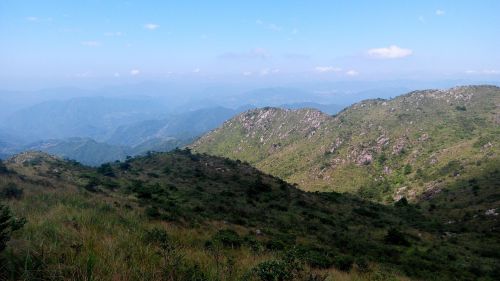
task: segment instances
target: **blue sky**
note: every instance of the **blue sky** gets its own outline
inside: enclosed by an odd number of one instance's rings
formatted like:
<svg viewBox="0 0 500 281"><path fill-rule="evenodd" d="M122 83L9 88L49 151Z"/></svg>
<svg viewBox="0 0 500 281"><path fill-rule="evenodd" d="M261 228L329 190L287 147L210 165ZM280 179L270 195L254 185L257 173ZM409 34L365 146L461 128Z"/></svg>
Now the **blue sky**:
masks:
<svg viewBox="0 0 500 281"><path fill-rule="evenodd" d="M54 86L67 81L126 81L183 79L242 80L277 79L286 80L345 80L436 79L500 79L500 1L491 0L475 1L244 1L49 1L1 0L0 5L0 82L4 84L43 80Z"/></svg>

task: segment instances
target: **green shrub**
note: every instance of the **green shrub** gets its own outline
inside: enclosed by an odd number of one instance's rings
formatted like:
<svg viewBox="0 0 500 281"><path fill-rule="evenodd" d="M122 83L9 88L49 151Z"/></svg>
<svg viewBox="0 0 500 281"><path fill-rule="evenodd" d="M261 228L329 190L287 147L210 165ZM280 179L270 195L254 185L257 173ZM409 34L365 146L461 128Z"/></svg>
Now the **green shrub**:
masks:
<svg viewBox="0 0 500 281"><path fill-rule="evenodd" d="M12 232L18 230L23 227L26 222L25 218L17 219L12 215L10 210L7 206L0 204L0 254L6 248L6 244L10 239Z"/></svg>
<svg viewBox="0 0 500 281"><path fill-rule="evenodd" d="M408 206L408 202L406 198L404 197L403 197L395 203L395 206L401 208L401 207L405 207Z"/></svg>
<svg viewBox="0 0 500 281"><path fill-rule="evenodd" d="M355 259L355 263L357 268L360 272L368 272L370 271L370 267L368 262L366 258L362 257Z"/></svg>
<svg viewBox="0 0 500 281"><path fill-rule="evenodd" d="M158 209L159 208L153 207L149 207L145 209L145 212L148 217L152 219L158 219L161 215Z"/></svg>
<svg viewBox="0 0 500 281"><path fill-rule="evenodd" d="M223 229L225 230L220 230L213 236L212 240L219 242L225 247L235 248L239 248L243 242L242 238L238 235L238 233L231 229Z"/></svg>
<svg viewBox="0 0 500 281"><path fill-rule="evenodd" d="M312 248L314 249L309 249L305 251L302 255L303 260L309 265L314 268L318 268L323 269L331 268L334 264L334 259L325 249L317 248Z"/></svg>
<svg viewBox="0 0 500 281"><path fill-rule="evenodd" d="M287 266L283 262L277 261L267 261L262 263L261 263L254 268L254 272L257 277L262 281L283 281L292 279L292 274Z"/></svg>
<svg viewBox="0 0 500 281"><path fill-rule="evenodd" d="M388 244L404 246L409 246L410 244L403 233L397 229L393 228L390 228L384 238L385 243Z"/></svg>
<svg viewBox="0 0 500 281"><path fill-rule="evenodd" d="M3 187L0 191L0 197L6 199L19 199L22 197L23 193L23 189L19 188L15 183L8 183L7 185Z"/></svg>
<svg viewBox="0 0 500 281"><path fill-rule="evenodd" d="M336 256L334 260L334 265L338 270L348 272L350 271L352 267L354 262L354 258L352 256L346 255L339 255L341 256Z"/></svg>
<svg viewBox="0 0 500 281"><path fill-rule="evenodd" d="M95 177L93 176L89 176L88 181L83 187L88 191L91 192L97 192L98 190L98 185L100 184L99 180Z"/></svg>
<svg viewBox="0 0 500 281"><path fill-rule="evenodd" d="M124 171L129 170L131 166L129 162L125 161L127 162L123 162L119 164L119 168Z"/></svg>
<svg viewBox="0 0 500 281"><path fill-rule="evenodd" d="M97 172L105 176L112 177L116 176L115 175L113 171L112 166L108 163L104 164L102 164L97 170Z"/></svg>
<svg viewBox="0 0 500 281"><path fill-rule="evenodd" d="M412 166L410 164L406 164L403 169L403 173L404 175L408 175L411 174L412 170Z"/></svg>

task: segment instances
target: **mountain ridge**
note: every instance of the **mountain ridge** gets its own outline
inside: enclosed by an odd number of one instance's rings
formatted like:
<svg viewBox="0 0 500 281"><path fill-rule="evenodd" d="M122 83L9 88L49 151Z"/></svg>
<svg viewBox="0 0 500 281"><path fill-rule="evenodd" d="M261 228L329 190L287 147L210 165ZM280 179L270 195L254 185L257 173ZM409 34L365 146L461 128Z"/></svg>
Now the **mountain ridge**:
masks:
<svg viewBox="0 0 500 281"><path fill-rule="evenodd" d="M500 88L493 86L463 86L444 90L433 90L415 91L389 100L373 99L356 103L333 116L316 112L314 116L303 111L286 111L274 108L266 108L246 112L234 118L197 140L191 147L196 151L247 161L262 170L297 184L307 190L327 191L331 190L354 192L376 200L389 202L404 197L415 199L421 194L453 180L453 173L459 174L469 170L477 170L476 161L489 161L498 155L499 145L495 140L499 136L500 112ZM464 159L453 161L458 151L462 152ZM472 169L464 169L464 165Z"/></svg>

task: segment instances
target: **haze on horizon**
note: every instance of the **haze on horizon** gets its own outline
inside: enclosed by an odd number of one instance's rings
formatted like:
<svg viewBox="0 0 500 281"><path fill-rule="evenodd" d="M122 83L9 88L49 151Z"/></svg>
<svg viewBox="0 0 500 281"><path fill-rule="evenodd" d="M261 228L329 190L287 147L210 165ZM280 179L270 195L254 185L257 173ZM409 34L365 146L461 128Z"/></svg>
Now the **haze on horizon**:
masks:
<svg viewBox="0 0 500 281"><path fill-rule="evenodd" d="M154 1L7 1L0 2L0 89L29 90L70 86L87 88L138 83L152 81L163 83L200 84L223 84L240 83L254 86L347 81L436 81L453 80L463 84L482 82L497 84L500 79L500 48L499 19L500 2L491 0L477 1L420 1L416 2L386 1L272 1L253 1L246 3L238 1L184 1L180 2Z"/></svg>

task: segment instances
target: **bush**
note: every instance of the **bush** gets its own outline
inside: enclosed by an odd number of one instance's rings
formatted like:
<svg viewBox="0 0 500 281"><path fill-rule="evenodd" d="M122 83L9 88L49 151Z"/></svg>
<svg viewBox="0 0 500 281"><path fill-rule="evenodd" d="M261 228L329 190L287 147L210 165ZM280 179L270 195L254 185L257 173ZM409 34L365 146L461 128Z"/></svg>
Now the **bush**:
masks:
<svg viewBox="0 0 500 281"><path fill-rule="evenodd" d="M410 164L406 164L403 169L403 170L404 175L408 175L411 174L412 170L412 166Z"/></svg>
<svg viewBox="0 0 500 281"><path fill-rule="evenodd" d="M129 170L131 166L129 162L124 162L119 164L119 168L124 171Z"/></svg>
<svg viewBox="0 0 500 281"><path fill-rule="evenodd" d="M7 206L0 204L0 254L6 248L6 244L10 239L11 233L23 227L26 222L25 218L20 219L16 219L11 213L9 208Z"/></svg>
<svg viewBox="0 0 500 281"><path fill-rule="evenodd" d="M253 269L253 273L257 276L259 280L264 281L280 281L291 280L293 276L293 273L287 264L282 261L278 261L272 260L274 261L267 261L259 264Z"/></svg>
<svg viewBox="0 0 500 281"><path fill-rule="evenodd" d="M346 255L343 255L335 257L334 261L334 265L338 270L348 272L350 271L352 267L354 262L354 258L350 256Z"/></svg>
<svg viewBox="0 0 500 281"><path fill-rule="evenodd" d="M365 258L361 257L361 258L356 259L355 263L357 267L357 269L361 272L366 272L370 271L370 267L367 260Z"/></svg>
<svg viewBox="0 0 500 281"><path fill-rule="evenodd" d="M299 246L298 249L300 259L307 263L310 266L314 268L326 269L332 267L334 264L334 260L332 256L327 249L320 248L316 247L306 246Z"/></svg>
<svg viewBox="0 0 500 281"><path fill-rule="evenodd" d="M225 247L235 248L239 248L242 244L242 240L240 236L234 230L230 229L223 229L225 230L220 230L214 235L213 240L217 242L219 242Z"/></svg>
<svg viewBox="0 0 500 281"><path fill-rule="evenodd" d="M406 198L404 197L403 197L395 203L395 206L401 208L401 207L405 207L408 206L408 202Z"/></svg>
<svg viewBox="0 0 500 281"><path fill-rule="evenodd" d="M85 189L90 192L96 192L98 191L98 187L100 183L98 179L96 177L90 176L92 177L89 177L87 184L84 185L84 189Z"/></svg>
<svg viewBox="0 0 500 281"><path fill-rule="evenodd" d="M409 246L410 244L403 233L398 230L394 228L390 228L384 238L385 243L388 244L404 246Z"/></svg>
<svg viewBox="0 0 500 281"><path fill-rule="evenodd" d="M22 197L23 193L23 189L21 189L14 183L9 183L5 186L4 186L0 192L0 196L1 198L10 199L19 199Z"/></svg>
<svg viewBox="0 0 500 281"><path fill-rule="evenodd" d="M107 164L102 164L97 170L97 172L105 176L112 177L116 176L115 175L111 166L109 163L105 163Z"/></svg>
<svg viewBox="0 0 500 281"><path fill-rule="evenodd" d="M156 207L150 207L146 208L145 212L148 217L152 219L156 219L160 217L161 215L159 211Z"/></svg>
<svg viewBox="0 0 500 281"><path fill-rule="evenodd" d="M268 192L272 190L270 186L263 182L261 177L259 175L256 180L251 184L247 191L247 195L250 197L252 197L264 192Z"/></svg>

